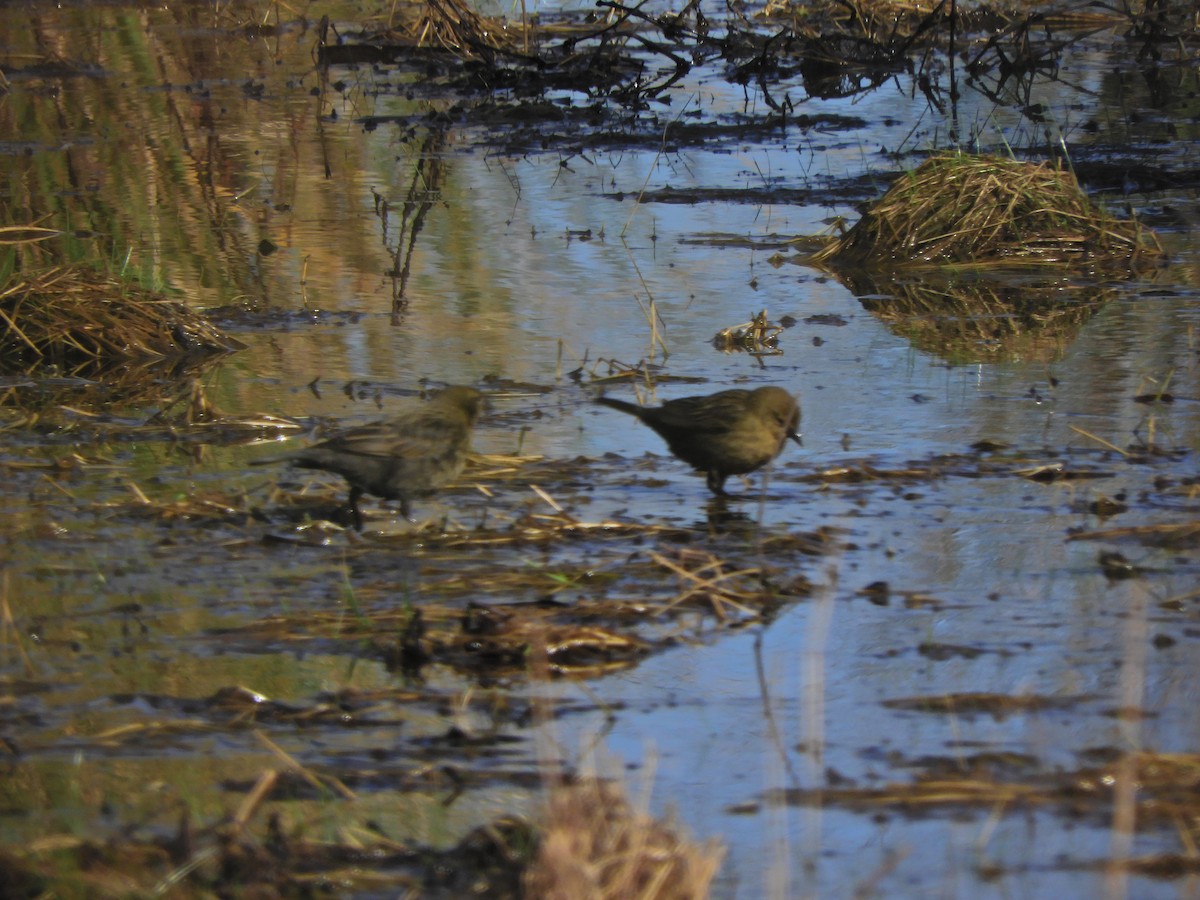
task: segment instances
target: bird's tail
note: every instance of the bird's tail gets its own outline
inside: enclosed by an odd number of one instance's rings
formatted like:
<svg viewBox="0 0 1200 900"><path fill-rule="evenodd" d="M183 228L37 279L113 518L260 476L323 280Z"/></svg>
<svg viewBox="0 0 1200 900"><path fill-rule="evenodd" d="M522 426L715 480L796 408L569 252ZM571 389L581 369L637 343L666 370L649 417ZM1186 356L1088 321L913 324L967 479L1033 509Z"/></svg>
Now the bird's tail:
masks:
<svg viewBox="0 0 1200 900"><path fill-rule="evenodd" d="M642 408L632 403L602 395L595 397L595 402L637 416L641 416Z"/></svg>
<svg viewBox="0 0 1200 900"><path fill-rule="evenodd" d="M253 459L248 462L249 466L259 466L274 465L286 462L295 462L295 454L288 453Z"/></svg>

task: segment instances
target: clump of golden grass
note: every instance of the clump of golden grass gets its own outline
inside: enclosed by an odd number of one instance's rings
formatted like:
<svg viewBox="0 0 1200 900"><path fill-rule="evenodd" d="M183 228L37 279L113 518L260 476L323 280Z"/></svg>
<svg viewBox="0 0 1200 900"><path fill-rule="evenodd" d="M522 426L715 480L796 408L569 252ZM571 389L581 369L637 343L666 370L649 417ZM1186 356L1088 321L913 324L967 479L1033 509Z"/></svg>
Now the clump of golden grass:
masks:
<svg viewBox="0 0 1200 900"><path fill-rule="evenodd" d="M444 49L461 58L490 58L494 52L514 52L528 49L528 31L510 27L505 19L479 15L465 0L427 0L416 7L421 14L405 24L392 23L388 34L393 40L400 39L420 47L430 46Z"/></svg>
<svg viewBox="0 0 1200 900"><path fill-rule="evenodd" d="M664 900L707 897L724 852L714 841L703 845L680 837L673 828L633 808L621 786L596 778L586 778L574 783L555 786L550 793L543 835L536 858L523 877L524 896L552 900L651 900Z"/></svg>
<svg viewBox="0 0 1200 900"><path fill-rule="evenodd" d="M1071 171L1054 162L1030 163L998 156L945 153L932 157L914 171L902 176L847 234L815 254L812 261L838 267L867 265L887 268L936 264L982 265L1039 263L1089 267L1098 269L1143 268L1155 263L1164 255L1153 234L1136 222L1116 219L1088 198Z"/></svg>
<svg viewBox="0 0 1200 900"><path fill-rule="evenodd" d="M242 346L187 306L82 267L64 266L16 276L0 292L0 371L29 371L51 363L68 372L135 360L143 361L233 350Z"/></svg>

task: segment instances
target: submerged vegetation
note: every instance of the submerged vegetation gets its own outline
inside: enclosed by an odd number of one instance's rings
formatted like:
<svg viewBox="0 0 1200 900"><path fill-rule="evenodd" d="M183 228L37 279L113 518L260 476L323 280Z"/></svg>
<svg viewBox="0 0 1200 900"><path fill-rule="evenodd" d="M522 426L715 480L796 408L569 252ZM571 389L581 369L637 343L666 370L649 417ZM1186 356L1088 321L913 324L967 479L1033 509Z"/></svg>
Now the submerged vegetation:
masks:
<svg viewBox="0 0 1200 900"><path fill-rule="evenodd" d="M280 558L303 562L309 573L291 577L296 589L324 594L339 568L354 573L348 596L278 611L274 598L245 625L209 629L188 638L196 649L300 660L312 656L381 661L396 681L372 688L346 686L288 700L230 684L203 696L148 690L111 698L136 715L109 728L101 722L74 730L69 743L86 756L166 753L175 745L251 735L274 759L221 784L230 813L164 815L113 838L65 835L17 848L4 862L10 883L109 896L173 886L173 895L187 897L268 886L288 897L330 883L350 892L405 888L448 898L468 889L486 897L704 897L722 856L711 840L699 847L636 807L613 780L558 776L559 762L487 764L511 756L519 726L544 717L560 723L592 707L531 702L521 685L603 679L661 653L769 622L815 591L805 574L813 562L855 552L846 534L760 531L744 516L716 511L708 531L653 522L585 521L562 509L579 504L581 485L611 479L613 462L481 457L447 493L454 520L356 534L324 524L319 512L340 503L337 485L155 499L149 486L124 502L101 501L88 510L131 532L149 521L169 543L211 533L244 561ZM1036 756L1002 752L895 760L913 779L762 790L752 807L822 807L909 817L983 811L1050 809L1070 818L1102 818L1123 778L1138 777L1138 827L1151 830L1188 817L1196 805L1178 787L1195 776L1196 760L1178 755L1114 751L1047 774ZM888 468L867 460L808 474L778 473L775 482L840 490L868 508L870 499L944 488L947 481L1014 481L1041 486L1104 482L1141 468L1166 451L1116 454L1106 448L1058 455L982 444L970 452ZM424 845L370 819L376 793L405 804L426 793L432 806L452 810L470 790L495 782L544 788L545 808L496 818L445 848ZM994 719L1106 705L1107 697L934 692L891 699L884 706L923 716ZM40 627L37 647L9 626L5 640L27 662L13 715L55 684L38 673L60 627L51 620ZM876 583L853 601L915 614L948 608L944 598ZM1072 539L1097 544L1195 541L1195 526L1184 535L1179 527L1078 533ZM932 663L1003 653L976 642L960 646L928 639L916 651ZM1190 869L1185 856L1126 859L1130 871ZM1155 482L1153 504L1186 503L1191 483ZM64 740L40 728L31 731L18 752L35 754ZM341 760L306 749L315 734L320 744L367 743ZM441 687L450 671L478 686L465 697L450 697ZM320 839L304 812L314 806L338 826ZM530 484L535 506L512 518ZM150 621L151 610L132 609L134 620Z"/></svg>

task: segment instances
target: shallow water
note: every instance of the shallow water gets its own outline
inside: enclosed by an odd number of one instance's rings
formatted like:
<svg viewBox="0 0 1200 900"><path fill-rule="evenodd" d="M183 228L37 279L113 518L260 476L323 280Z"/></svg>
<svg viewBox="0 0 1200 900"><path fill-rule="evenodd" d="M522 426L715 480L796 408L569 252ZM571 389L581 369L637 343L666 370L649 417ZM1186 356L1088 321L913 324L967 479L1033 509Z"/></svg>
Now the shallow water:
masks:
<svg viewBox="0 0 1200 900"><path fill-rule="evenodd" d="M920 349L830 276L798 264L786 238L815 233L885 187L899 163L878 151L944 146L950 125L901 77L856 100L806 100L796 112L827 119L665 150L630 135L581 135L540 152L508 131L457 121L432 131L422 117L448 100L408 95L410 79L383 66L333 67L324 91L312 62L313 26L249 34L207 8L84 7L3 9L4 34L37 33L81 70L69 78L24 66L20 38L7 39L4 169L6 209L77 229L59 248L67 258L101 258L210 312L248 346L204 376L205 393L223 416L271 414L365 422L422 381L507 384L477 432L477 450L596 461L554 498L579 518L683 525L717 553L753 548L758 535L835 528L844 546L786 569L819 585L764 625L724 630L698 614L674 647L616 674L576 681L471 680L433 665L417 698L396 697L401 680L368 654L295 625L260 641L244 630L280 617L342 616L411 603L454 567L621 573L624 554L601 544L456 555L453 550L370 553L343 535L323 547L263 544L282 524L209 525L130 514L136 490L162 500L241 488L269 510L272 483L310 479L246 467L261 448L47 435L26 427L5 433L6 596L19 631L3 644L8 707L0 734L16 748L0 828L6 844L62 833L105 835L126 825L169 830L184 806L200 819L220 817L277 758L256 731L308 766L335 774L381 768L357 788L361 814L393 837L449 846L470 827L533 808L539 776L535 731L512 709L539 695L562 704L552 736L571 765L598 739L633 778L650 773L653 809L674 808L689 830L729 845L717 896L1179 896L1194 883L1107 874L1102 863L1119 847L1107 798L1079 812L1055 803L914 811L811 800L779 804L777 791L906 783L935 757L950 765L981 753L1026 754L1026 775L1075 771L1105 748L1196 751L1196 546L1161 549L1133 540L1066 540L1076 530L1196 522L1200 414L1196 218L1192 175L1195 70L1146 67L1140 80L1105 50L1083 46L1063 63L1071 82L1035 83L1024 105L1045 104L1076 161L1152 158L1177 186L1105 195L1146 215L1172 255L1171 267L1122 283L1078 328L1020 345ZM801 396L805 449L790 447L772 469L766 504L743 485L746 530L711 535L705 487L647 429L591 402L590 376L649 359L664 366L657 398L776 383ZM281 719L230 732L187 704L235 684L299 706L346 688L383 691L362 728L303 728ZM721 124L762 102L699 68L657 114L656 134L692 109ZM1044 128L967 90L956 111L960 127L991 149L1029 146ZM761 359L714 350L711 337L761 310L797 321L781 335L782 354ZM910 711L886 702L975 692L1055 699L1044 709L1006 713ZM895 471L933 463L945 475L846 482L815 477L841 465ZM291 803L292 820L333 835L340 825L332 803L308 798ZM412 774L426 764L459 767L476 779L460 801L442 804L446 783ZM486 506L493 517L548 508L531 491L507 483ZM444 737L457 724L515 739L471 758ZM1134 854L1187 853L1174 829L1150 828L1135 837ZM166 717L195 725L136 743L105 736ZM428 199L401 304L397 277L413 227L411 198ZM955 463L981 440L1005 445L984 455L1013 464L990 474ZM473 519L483 500L422 502L419 514ZM1109 579L1096 559L1117 549L1142 570L1138 578ZM1089 476L1043 483L1013 471L1052 463ZM1099 497L1123 497L1129 510L1102 521L1088 507ZM657 344L645 314L651 299L661 322ZM1168 387L1174 403L1137 402ZM880 581L892 589L885 601L863 590ZM85 464L42 467L76 453Z"/></svg>

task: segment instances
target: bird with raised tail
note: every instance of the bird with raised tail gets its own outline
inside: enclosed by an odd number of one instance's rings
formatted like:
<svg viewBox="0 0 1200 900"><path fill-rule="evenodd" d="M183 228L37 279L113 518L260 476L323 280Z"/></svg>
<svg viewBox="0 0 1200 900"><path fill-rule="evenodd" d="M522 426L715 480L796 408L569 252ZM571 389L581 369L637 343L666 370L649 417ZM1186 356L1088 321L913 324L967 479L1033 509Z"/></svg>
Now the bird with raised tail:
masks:
<svg viewBox="0 0 1200 900"><path fill-rule="evenodd" d="M678 458L706 474L707 485L715 495L725 496L724 483L728 476L746 474L761 468L780 454L786 441L790 439L801 445L799 405L793 396L780 387L767 386L752 390L732 389L705 396L686 397L667 401L658 407L644 407L606 396L595 398L599 403L635 416L664 438L671 452Z"/></svg>

